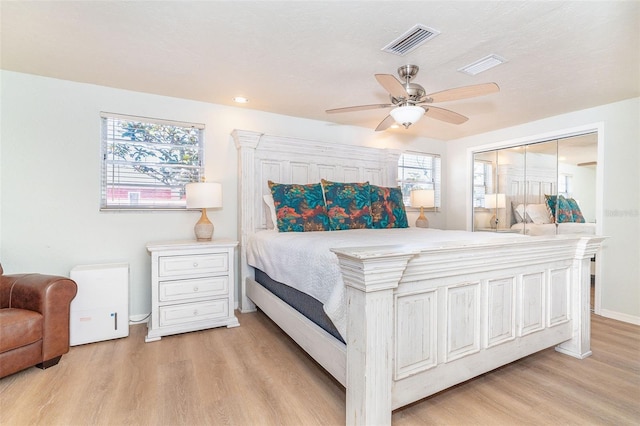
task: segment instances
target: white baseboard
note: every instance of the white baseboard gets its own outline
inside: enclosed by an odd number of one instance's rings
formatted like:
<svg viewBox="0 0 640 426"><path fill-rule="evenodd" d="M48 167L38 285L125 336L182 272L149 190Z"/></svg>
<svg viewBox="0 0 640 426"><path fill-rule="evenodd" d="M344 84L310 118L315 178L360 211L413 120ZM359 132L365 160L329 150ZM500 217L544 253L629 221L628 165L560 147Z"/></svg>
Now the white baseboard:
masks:
<svg viewBox="0 0 640 426"><path fill-rule="evenodd" d="M640 325L640 317L635 316L608 310L604 309L600 309L598 314L604 317L624 322L630 323L636 325Z"/></svg>

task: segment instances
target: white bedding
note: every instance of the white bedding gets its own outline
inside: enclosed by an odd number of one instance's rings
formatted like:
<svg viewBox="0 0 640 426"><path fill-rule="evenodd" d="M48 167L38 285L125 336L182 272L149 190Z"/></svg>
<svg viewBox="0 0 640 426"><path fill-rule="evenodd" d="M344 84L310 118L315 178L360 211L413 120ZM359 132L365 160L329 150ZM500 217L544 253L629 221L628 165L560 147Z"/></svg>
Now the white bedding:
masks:
<svg viewBox="0 0 640 426"><path fill-rule="evenodd" d="M556 234L556 224L554 223L545 224L525 223L517 223L511 226L511 230L517 230L521 233L532 236L551 235ZM564 223L559 223L557 229L557 234L574 234L595 235L595 223L585 223L568 222Z"/></svg>
<svg viewBox="0 0 640 426"><path fill-rule="evenodd" d="M345 291L336 255L330 249L335 248L392 245L403 245L414 248L439 246L447 242L462 242L467 241L471 244L493 239L524 238L517 234L510 234L456 231L447 231L419 228L403 228L399 229L363 229L343 231L319 232L290 232L282 233L275 230L258 231L249 238L247 248L247 260L248 264L263 271L275 280L288 285L313 297L322 303L326 313L342 336L346 337L346 306Z"/></svg>

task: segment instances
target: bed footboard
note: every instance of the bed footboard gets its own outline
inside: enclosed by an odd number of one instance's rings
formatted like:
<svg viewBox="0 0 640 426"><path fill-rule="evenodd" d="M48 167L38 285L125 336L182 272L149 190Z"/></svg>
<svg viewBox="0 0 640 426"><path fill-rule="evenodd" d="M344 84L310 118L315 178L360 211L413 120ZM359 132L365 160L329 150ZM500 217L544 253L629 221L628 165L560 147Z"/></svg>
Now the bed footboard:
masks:
<svg viewBox="0 0 640 426"><path fill-rule="evenodd" d="M395 247L336 249L347 291L348 307L346 378L347 409L346 424L351 425L390 424L393 410L538 351L553 346L559 351L581 359L590 355L589 262L603 238L556 236L518 239L507 241L448 245L418 250Z"/></svg>

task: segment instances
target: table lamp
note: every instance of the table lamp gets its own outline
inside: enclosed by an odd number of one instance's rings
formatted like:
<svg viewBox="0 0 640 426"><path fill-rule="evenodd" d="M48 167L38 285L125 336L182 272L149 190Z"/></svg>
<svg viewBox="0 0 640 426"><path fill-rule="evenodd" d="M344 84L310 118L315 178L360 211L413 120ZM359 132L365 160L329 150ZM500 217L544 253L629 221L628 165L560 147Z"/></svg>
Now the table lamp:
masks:
<svg viewBox="0 0 640 426"><path fill-rule="evenodd" d="M189 209L201 209L201 215L200 219L195 225L194 230L197 241L211 241L213 236L214 226L207 217L206 208L217 208L222 207L222 186L220 183L208 182L194 182L189 183L185 186L187 207Z"/></svg>
<svg viewBox="0 0 640 426"><path fill-rule="evenodd" d="M410 202L412 207L420 207L420 214L416 221L415 225L416 227L427 228L429 227L428 220L424 214L424 207L430 208L435 206L435 191L428 189L415 189L410 192Z"/></svg>

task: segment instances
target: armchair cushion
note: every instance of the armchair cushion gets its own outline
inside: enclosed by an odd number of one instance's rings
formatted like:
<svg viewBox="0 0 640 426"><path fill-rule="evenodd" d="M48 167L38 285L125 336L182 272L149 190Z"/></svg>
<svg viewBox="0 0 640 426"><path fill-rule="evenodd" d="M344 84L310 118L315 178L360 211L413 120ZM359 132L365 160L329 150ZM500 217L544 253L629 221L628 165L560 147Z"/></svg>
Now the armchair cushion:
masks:
<svg viewBox="0 0 640 426"><path fill-rule="evenodd" d="M1 353L34 343L38 341L42 338L42 327L43 319L42 315L37 312L21 309L10 308L0 309L0 353Z"/></svg>

